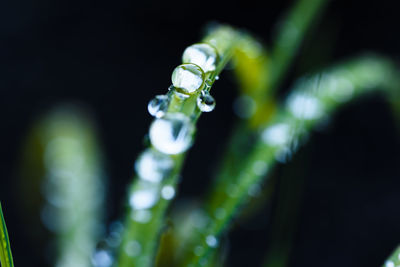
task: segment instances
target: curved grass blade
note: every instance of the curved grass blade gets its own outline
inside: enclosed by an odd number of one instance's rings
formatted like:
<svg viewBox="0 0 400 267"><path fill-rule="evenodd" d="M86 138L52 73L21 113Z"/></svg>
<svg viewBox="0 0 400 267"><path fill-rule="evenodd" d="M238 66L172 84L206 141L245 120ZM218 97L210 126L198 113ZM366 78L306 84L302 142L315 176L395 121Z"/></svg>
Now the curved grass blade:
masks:
<svg viewBox="0 0 400 267"><path fill-rule="evenodd" d="M12 256L10 244L5 222L4 217L2 211L1 202L0 205L0 212L1 220L0 233L1 237L0 248L0 258L1 266L4 267L12 267L14 266Z"/></svg>

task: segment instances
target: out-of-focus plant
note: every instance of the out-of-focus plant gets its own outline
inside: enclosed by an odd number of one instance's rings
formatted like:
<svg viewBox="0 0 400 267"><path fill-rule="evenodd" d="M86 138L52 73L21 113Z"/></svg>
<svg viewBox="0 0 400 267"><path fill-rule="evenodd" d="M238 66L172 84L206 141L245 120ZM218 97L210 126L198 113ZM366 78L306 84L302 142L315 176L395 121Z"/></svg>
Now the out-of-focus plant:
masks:
<svg viewBox="0 0 400 267"><path fill-rule="evenodd" d="M5 221L2 210L1 203L0 204L0 217L1 221L0 230L0 265L3 267L12 267L14 266L13 261L10 244L7 230Z"/></svg>
<svg viewBox="0 0 400 267"><path fill-rule="evenodd" d="M285 100L278 102L276 94L294 57L310 25L321 15L327 1L321 0L299 0L283 20L272 49L268 51L248 33L225 25L213 25L199 43L187 47L183 53L182 63L172 71L172 84L164 95L158 95L148 103L148 111L154 118L148 133L149 145L139 156L135 164L135 175L128 190L123 221L114 223L110 228L110 232L95 250L101 227L103 196L102 168L100 151L96 144L92 127L80 114L70 110L58 110L42 121L34 131L30 149L31 162L27 166L40 166L40 179L46 202L41 214L45 225L54 232L54 239L57 245L56 266L117 266L121 267L140 266L223 266L227 255L221 236L229 230L235 218L239 216L244 206L261 195L263 186L277 163L288 161L307 140L314 128L328 122L333 113L347 103L372 91L379 91L389 99L395 111L399 108L397 97L400 83L398 73L392 62L384 57L369 54L349 60L301 78L295 82ZM176 194L181 171L188 149L193 145L197 121L202 113L212 111L216 103L210 92L223 69L231 60L239 86L239 96L234 105L236 112L240 118L234 128L215 178L202 202L177 211L170 222L167 218L170 205ZM265 261L265 266L286 266L287 248ZM7 266L13 266L8 242L1 250L1 263ZM397 252L385 262L385 267L393 267L399 265ZM3 217L2 237L7 236Z"/></svg>

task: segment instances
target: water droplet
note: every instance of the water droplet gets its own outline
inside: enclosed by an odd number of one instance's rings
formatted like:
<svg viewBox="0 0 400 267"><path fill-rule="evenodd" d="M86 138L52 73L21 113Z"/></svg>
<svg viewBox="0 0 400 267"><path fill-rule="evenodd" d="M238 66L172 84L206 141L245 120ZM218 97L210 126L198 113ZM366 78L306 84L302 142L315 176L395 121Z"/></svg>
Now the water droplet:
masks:
<svg viewBox="0 0 400 267"><path fill-rule="evenodd" d="M170 185L167 185L163 187L161 191L161 195L164 199L168 200L172 199L175 195L175 191L174 187Z"/></svg>
<svg viewBox="0 0 400 267"><path fill-rule="evenodd" d="M106 250L97 250L92 257L92 263L94 267L109 267L111 266L113 262L113 258L110 252Z"/></svg>
<svg viewBox="0 0 400 267"><path fill-rule="evenodd" d="M169 172L172 168L174 163L170 156L164 154L154 150L155 149L148 149L142 153L139 157L135 164L135 169L140 178L147 181L157 183L161 181Z"/></svg>
<svg viewBox="0 0 400 267"><path fill-rule="evenodd" d="M254 184L250 186L248 190L248 195L254 197L259 196L261 193L261 188L259 184Z"/></svg>
<svg viewBox="0 0 400 267"><path fill-rule="evenodd" d="M385 267L395 267L395 264L391 261L386 261L385 263Z"/></svg>
<svg viewBox="0 0 400 267"><path fill-rule="evenodd" d="M157 191L155 188L148 188L146 189L141 189L134 192L131 196L129 200L131 207L138 210L142 209L146 209L150 208L156 204L158 200L158 196Z"/></svg>
<svg viewBox="0 0 400 267"><path fill-rule="evenodd" d="M267 172L268 168L268 166L265 162L261 160L258 160L253 163L253 171L256 175L260 176L264 176Z"/></svg>
<svg viewBox="0 0 400 267"><path fill-rule="evenodd" d="M296 118L309 120L316 119L320 118L323 114L323 110L321 102L314 96L309 95L302 93L295 93L288 97L287 104L289 110Z"/></svg>
<svg viewBox="0 0 400 267"><path fill-rule="evenodd" d="M288 124L284 123L280 123L267 127L262 134L262 138L265 143L272 146L280 146L284 145L288 143L290 138L290 127Z"/></svg>
<svg viewBox="0 0 400 267"><path fill-rule="evenodd" d="M203 90L200 94L197 99L197 105L199 109L203 112L210 112L213 110L214 110L216 103L214 98L210 95L208 91Z"/></svg>
<svg viewBox="0 0 400 267"><path fill-rule="evenodd" d="M193 63L201 67L205 73L216 70L216 65L218 61L218 53L216 49L212 46L206 43L199 43L190 46L186 48L183 54L182 59L183 63Z"/></svg>
<svg viewBox="0 0 400 267"><path fill-rule="evenodd" d="M182 114L178 113L174 113L164 116L163 118L157 119L151 124L149 132L150 139L153 146L160 151L166 154L178 154L184 152L191 146L192 142L192 136L195 130L194 126L188 117Z"/></svg>
<svg viewBox="0 0 400 267"><path fill-rule="evenodd" d="M184 94L192 94L201 87L204 81L204 73L202 69L198 66L194 64L182 64L175 68L172 74L172 82L177 91Z"/></svg>
<svg viewBox="0 0 400 267"><path fill-rule="evenodd" d="M217 75L215 78L215 80L219 80L219 76Z"/></svg>
<svg viewBox="0 0 400 267"><path fill-rule="evenodd" d="M215 236L211 235L208 235L206 238L206 242L208 246L215 248L218 244L218 241Z"/></svg>
<svg viewBox="0 0 400 267"><path fill-rule="evenodd" d="M169 102L169 100L168 96L164 95L156 95L148 104L148 112L153 116L157 118L162 118L160 117L164 116L167 111Z"/></svg>
<svg viewBox="0 0 400 267"><path fill-rule="evenodd" d="M140 243L137 241L133 240L128 242L127 243L124 248L126 254L131 257L135 257L139 255L140 255L142 249Z"/></svg>
<svg viewBox="0 0 400 267"><path fill-rule="evenodd" d="M133 220L140 223L146 223L150 221L152 217L152 215L151 211L147 210L138 210L134 212L133 213L131 216L132 220Z"/></svg>

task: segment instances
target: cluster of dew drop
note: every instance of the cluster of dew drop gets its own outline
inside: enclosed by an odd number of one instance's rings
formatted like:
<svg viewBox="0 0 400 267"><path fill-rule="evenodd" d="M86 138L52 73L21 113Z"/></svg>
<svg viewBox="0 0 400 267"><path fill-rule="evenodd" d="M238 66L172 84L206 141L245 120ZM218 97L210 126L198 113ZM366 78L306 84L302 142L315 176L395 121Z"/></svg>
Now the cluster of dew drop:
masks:
<svg viewBox="0 0 400 267"><path fill-rule="evenodd" d="M168 110L172 97L176 96L182 99L185 99L193 95L197 95L197 107L202 112L211 112L215 107L215 99L210 95L209 91L212 83L212 79L206 79L207 75L215 71L219 58L217 50L209 44L205 43L198 43L186 48L182 57L183 64L176 67L171 76L172 84L169 88L169 92L165 95L158 95L149 102L148 107L149 113L156 118L150 127L149 135L152 145L160 152L171 155L179 154L185 152L190 146L192 142L192 136L194 131L194 127L193 123L189 117L181 113L169 113Z"/></svg>
<svg viewBox="0 0 400 267"><path fill-rule="evenodd" d="M207 43L198 43L186 48L182 57L183 64L175 68L172 74L172 84L165 95L157 95L148 103L148 112L156 118L152 123L149 130L149 138L152 146L141 153L135 164L135 170L140 180L135 184L135 188L129 197L129 204L132 210L130 219L136 223L143 224L149 223L153 216L151 209L162 199L167 200L173 199L175 195L175 187L170 184L163 182L173 170L175 164L172 155L181 154L191 147L195 127L191 118L183 113L168 111L172 98L176 96L183 101L191 96L196 95L197 108L202 112L211 112L215 107L215 101L209 92L212 83L212 79L205 79L216 70L216 65L219 59L216 49ZM135 240L130 240L123 248L129 257L141 257L143 245ZM208 242L215 243L214 239Z"/></svg>

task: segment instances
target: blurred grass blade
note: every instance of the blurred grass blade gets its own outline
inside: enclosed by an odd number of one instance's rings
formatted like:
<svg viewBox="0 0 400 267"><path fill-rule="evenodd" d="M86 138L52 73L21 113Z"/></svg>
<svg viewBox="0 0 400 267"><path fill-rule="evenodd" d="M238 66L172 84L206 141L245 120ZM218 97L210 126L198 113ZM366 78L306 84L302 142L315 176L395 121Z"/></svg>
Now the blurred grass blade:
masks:
<svg viewBox="0 0 400 267"><path fill-rule="evenodd" d="M390 267L399 266L400 264L400 246L395 249L395 250L385 262L383 266L381 267Z"/></svg>
<svg viewBox="0 0 400 267"><path fill-rule="evenodd" d="M0 202L0 210L1 222L0 233L1 237L0 248L0 258L1 266L4 267L10 267L14 266L12 256L10 244L8 234L6 227L5 221Z"/></svg>

